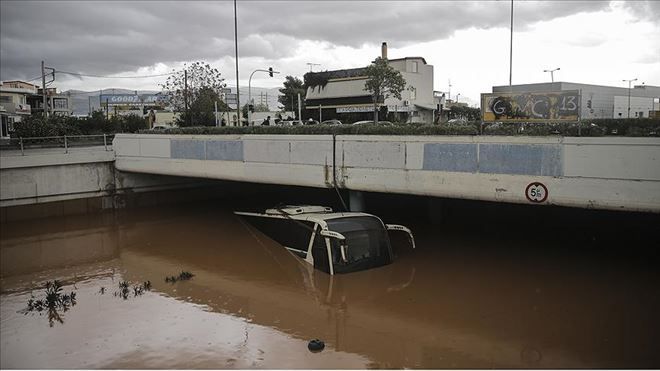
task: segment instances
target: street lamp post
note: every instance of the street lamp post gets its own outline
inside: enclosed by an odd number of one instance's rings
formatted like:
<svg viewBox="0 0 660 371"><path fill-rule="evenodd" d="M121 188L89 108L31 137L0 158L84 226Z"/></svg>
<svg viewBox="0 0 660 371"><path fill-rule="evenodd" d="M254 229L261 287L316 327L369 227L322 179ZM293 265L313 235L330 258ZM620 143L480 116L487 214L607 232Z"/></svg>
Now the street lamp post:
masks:
<svg viewBox="0 0 660 371"><path fill-rule="evenodd" d="M264 72L268 73L272 78L273 74L278 74L281 72L277 71L274 71L271 66L268 70L260 69L254 70L251 74L249 78L248 95L248 111L247 109L248 117L248 126L250 126L251 120L251 114L249 106L252 102L251 97L251 79L255 72Z"/></svg>
<svg viewBox="0 0 660 371"><path fill-rule="evenodd" d="M554 82L554 72L560 70L560 68L554 68L556 69L548 70L544 70L544 72L549 72L551 75L551 82Z"/></svg>
<svg viewBox="0 0 660 371"><path fill-rule="evenodd" d="M631 82L639 80L636 77L635 79L631 79L627 80L626 79L622 80L624 82L628 82L628 102L627 117L629 120L630 116L630 112L631 106L630 108L631 90Z"/></svg>
<svg viewBox="0 0 660 371"><path fill-rule="evenodd" d="M241 118L240 111L241 113L240 100L240 94L239 71L238 51L237 30L237 7L236 0L234 0L234 15L235 47L235 54L236 76L236 90L237 106L236 110L237 114L237 120L236 125L241 127Z"/></svg>

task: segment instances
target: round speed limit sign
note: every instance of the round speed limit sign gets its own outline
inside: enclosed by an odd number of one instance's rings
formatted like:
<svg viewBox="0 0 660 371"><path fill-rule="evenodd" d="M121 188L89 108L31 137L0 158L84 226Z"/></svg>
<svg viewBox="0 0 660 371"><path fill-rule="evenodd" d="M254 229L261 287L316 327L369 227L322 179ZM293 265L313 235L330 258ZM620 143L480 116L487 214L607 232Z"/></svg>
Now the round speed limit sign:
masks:
<svg viewBox="0 0 660 371"><path fill-rule="evenodd" d="M527 185L525 193L526 197L530 202L539 203L545 202L548 196L548 191L547 187L543 184L539 182L534 182Z"/></svg>

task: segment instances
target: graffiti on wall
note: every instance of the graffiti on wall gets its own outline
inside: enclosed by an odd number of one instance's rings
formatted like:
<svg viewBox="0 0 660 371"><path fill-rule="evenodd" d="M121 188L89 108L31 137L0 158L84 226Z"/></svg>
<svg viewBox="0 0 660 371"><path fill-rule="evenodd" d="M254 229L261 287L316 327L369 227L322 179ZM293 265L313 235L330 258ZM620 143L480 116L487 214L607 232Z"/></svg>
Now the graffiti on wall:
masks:
<svg viewBox="0 0 660 371"><path fill-rule="evenodd" d="M580 108L580 92L576 90L574 91L547 92L501 93L485 93L481 95L481 99L482 115L483 121L522 121L532 122L557 121L577 121L579 116Z"/></svg>

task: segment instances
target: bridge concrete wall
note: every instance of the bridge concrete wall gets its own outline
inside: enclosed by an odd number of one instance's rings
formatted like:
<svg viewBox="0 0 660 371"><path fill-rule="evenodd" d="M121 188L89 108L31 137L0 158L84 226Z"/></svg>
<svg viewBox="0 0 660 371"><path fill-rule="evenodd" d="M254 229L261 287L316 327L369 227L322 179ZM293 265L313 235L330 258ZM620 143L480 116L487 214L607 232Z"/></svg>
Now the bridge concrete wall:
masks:
<svg viewBox="0 0 660 371"><path fill-rule="evenodd" d="M115 138L116 168L123 171L208 178L238 181L316 187L332 187L332 159L333 145L332 136L316 136L256 135L242 136L224 135L220 136L208 135L175 135L171 136L159 135L122 135Z"/></svg>
<svg viewBox="0 0 660 371"><path fill-rule="evenodd" d="M519 203L533 203L605 209L619 209L641 211L660 211L660 140L645 138L543 138L521 137L405 137L337 136L337 178L341 187L354 190L386 192ZM541 182L547 192L547 199L529 200L526 193L528 185Z"/></svg>
<svg viewBox="0 0 660 371"><path fill-rule="evenodd" d="M411 194L454 198L605 209L660 212L660 140L656 138L574 138L552 137L426 136L346 136L224 135L140 135L124 134L115 136L116 168L122 171L316 187L337 187L351 190Z"/></svg>
<svg viewBox="0 0 660 371"><path fill-rule="evenodd" d="M125 201L122 195L144 192L195 186L200 184L200 179L175 176L166 177L151 174L125 173L114 168L115 152L101 147L90 147L82 149L75 149L68 153L41 151L27 151L25 156L14 153L3 153L0 159L0 207L4 208L16 206L49 203L72 200L97 199L99 208L121 207ZM72 208L81 210L88 206L81 202Z"/></svg>

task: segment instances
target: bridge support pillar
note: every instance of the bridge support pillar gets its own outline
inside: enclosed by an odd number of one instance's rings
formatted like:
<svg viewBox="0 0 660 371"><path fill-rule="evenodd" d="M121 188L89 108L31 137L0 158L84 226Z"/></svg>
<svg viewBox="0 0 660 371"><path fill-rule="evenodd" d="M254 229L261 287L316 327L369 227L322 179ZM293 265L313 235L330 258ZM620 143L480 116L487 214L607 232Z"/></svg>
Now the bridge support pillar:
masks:
<svg viewBox="0 0 660 371"><path fill-rule="evenodd" d="M349 191L349 207L352 212L364 212L366 209L365 205L365 201L363 192L359 191Z"/></svg>
<svg viewBox="0 0 660 371"><path fill-rule="evenodd" d="M427 212L429 221L434 225L442 224L442 223L445 218L447 212L446 207L446 203L445 205L444 199L435 197L429 197L427 201Z"/></svg>

